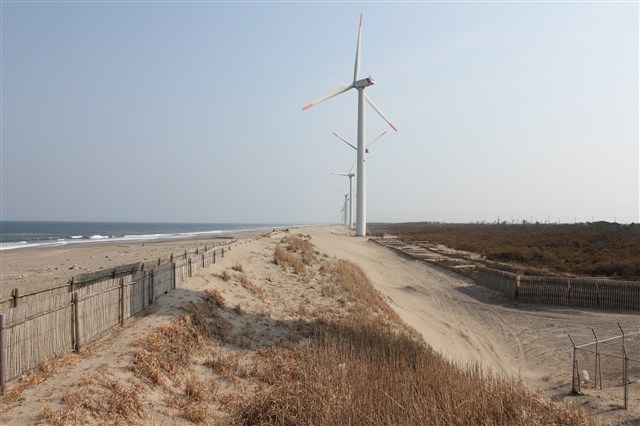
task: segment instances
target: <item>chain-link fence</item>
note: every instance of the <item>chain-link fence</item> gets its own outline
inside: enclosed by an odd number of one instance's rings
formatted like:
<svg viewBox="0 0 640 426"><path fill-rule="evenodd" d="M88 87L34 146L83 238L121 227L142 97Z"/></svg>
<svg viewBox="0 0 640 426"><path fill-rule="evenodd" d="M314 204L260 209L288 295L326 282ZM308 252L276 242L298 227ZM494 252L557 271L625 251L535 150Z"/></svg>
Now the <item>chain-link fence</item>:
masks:
<svg viewBox="0 0 640 426"><path fill-rule="evenodd" d="M573 359L572 388L574 393L590 395L612 406L634 411L640 411L640 331L625 333L619 324L620 334L616 336L602 338L592 329L593 341L585 344L576 345L575 341L569 336L574 346Z"/></svg>

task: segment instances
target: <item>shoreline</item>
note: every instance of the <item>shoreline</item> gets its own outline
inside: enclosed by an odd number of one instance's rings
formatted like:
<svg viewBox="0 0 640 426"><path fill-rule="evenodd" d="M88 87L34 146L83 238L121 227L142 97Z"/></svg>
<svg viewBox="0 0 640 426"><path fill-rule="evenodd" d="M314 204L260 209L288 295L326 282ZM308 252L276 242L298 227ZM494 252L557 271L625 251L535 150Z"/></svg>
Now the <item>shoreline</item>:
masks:
<svg viewBox="0 0 640 426"><path fill-rule="evenodd" d="M189 237L174 237L160 238L141 241L101 241L46 247L37 247L0 251L0 299L9 296L14 288L18 288L22 292L39 290L65 283L74 276L138 262L155 261L159 258L169 258L171 254L190 252L231 240L240 240L273 232L273 228L231 231L206 236L200 235Z"/></svg>

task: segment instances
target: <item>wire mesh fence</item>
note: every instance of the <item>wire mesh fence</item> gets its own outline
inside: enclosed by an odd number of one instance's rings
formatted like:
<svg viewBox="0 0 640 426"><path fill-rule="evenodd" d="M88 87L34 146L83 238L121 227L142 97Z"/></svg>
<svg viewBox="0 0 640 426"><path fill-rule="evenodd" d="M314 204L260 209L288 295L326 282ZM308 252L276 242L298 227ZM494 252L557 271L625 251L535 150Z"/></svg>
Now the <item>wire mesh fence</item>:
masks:
<svg viewBox="0 0 640 426"><path fill-rule="evenodd" d="M640 331L625 333L619 324L620 335L602 338L592 329L593 341L579 345L569 336L574 347L573 354L572 388L574 393L581 394L586 394L605 401L611 401L612 406L640 412Z"/></svg>

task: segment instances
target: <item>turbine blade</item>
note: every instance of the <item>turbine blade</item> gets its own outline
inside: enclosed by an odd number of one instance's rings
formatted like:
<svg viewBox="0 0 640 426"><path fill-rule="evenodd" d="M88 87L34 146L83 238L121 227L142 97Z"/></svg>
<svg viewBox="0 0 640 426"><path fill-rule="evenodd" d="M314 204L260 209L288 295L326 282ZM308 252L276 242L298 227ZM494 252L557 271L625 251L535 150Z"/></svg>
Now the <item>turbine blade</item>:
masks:
<svg viewBox="0 0 640 426"><path fill-rule="evenodd" d="M354 149L357 150L357 147L350 143L350 142L343 138L335 132L332 132L332 134Z"/></svg>
<svg viewBox="0 0 640 426"><path fill-rule="evenodd" d="M369 148L380 139L388 132L386 131L383 132L383 133L378 136L371 142L367 145L366 144L366 148Z"/></svg>
<svg viewBox="0 0 640 426"><path fill-rule="evenodd" d="M393 130L397 132L398 130L386 117L382 112L373 102L369 96L365 93L364 95L366 100L369 104L374 110L376 112L382 117L384 121L388 123Z"/></svg>
<svg viewBox="0 0 640 426"><path fill-rule="evenodd" d="M355 161L354 162L348 173L350 174L348 175L351 175L354 168L356 164L357 160Z"/></svg>
<svg viewBox="0 0 640 426"><path fill-rule="evenodd" d="M351 84L347 86L343 86L337 89L321 98L310 103L302 108L302 110L305 110L313 106L325 101L342 93L354 87L353 84Z"/></svg>
<svg viewBox="0 0 640 426"><path fill-rule="evenodd" d="M362 20L362 13L360 16L360 21L358 33L357 46L355 62L353 82L357 81L360 70L361 48L361 42Z"/></svg>
<svg viewBox="0 0 640 426"><path fill-rule="evenodd" d="M329 174L340 176L347 176L348 178L349 174L343 173L339 173L329 172Z"/></svg>

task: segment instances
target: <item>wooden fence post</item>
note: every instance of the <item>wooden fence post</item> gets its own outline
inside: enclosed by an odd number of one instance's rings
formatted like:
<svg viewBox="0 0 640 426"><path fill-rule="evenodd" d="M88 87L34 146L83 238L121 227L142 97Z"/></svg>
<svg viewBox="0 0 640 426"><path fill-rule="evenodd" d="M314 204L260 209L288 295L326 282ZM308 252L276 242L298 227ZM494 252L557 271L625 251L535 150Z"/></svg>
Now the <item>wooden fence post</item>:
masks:
<svg viewBox="0 0 640 426"><path fill-rule="evenodd" d="M16 288L12 290L13 306L14 308L18 306L19 290L20 289Z"/></svg>
<svg viewBox="0 0 640 426"><path fill-rule="evenodd" d="M147 288L147 271L143 269L142 274L142 310L145 310L147 306L146 301L148 301Z"/></svg>
<svg viewBox="0 0 640 426"><path fill-rule="evenodd" d="M176 288L176 264L172 262L172 279L171 288L174 289Z"/></svg>
<svg viewBox="0 0 640 426"><path fill-rule="evenodd" d="M190 257L188 260L188 276L191 277L192 277L192 260Z"/></svg>
<svg viewBox="0 0 640 426"><path fill-rule="evenodd" d="M205 254L202 254L202 266L204 269L205 265Z"/></svg>
<svg viewBox="0 0 640 426"><path fill-rule="evenodd" d="M125 296L124 279L120 278L119 282L120 290L120 324L124 324L124 320L125 320L124 316L125 306Z"/></svg>
<svg viewBox="0 0 640 426"><path fill-rule="evenodd" d="M79 300L77 292L73 292L73 311L74 317L75 339L75 352L80 353L81 349L81 336L80 332L81 332L79 316Z"/></svg>
<svg viewBox="0 0 640 426"><path fill-rule="evenodd" d="M221 251L221 257L224 258L224 255L225 251L224 246Z"/></svg>
<svg viewBox="0 0 640 426"><path fill-rule="evenodd" d="M214 249L213 254L213 262L215 265L216 261L216 252Z"/></svg>
<svg viewBox="0 0 640 426"><path fill-rule="evenodd" d="M150 278L150 288L149 301L149 305L153 304L155 295L154 294L154 273L152 269L150 272L149 270Z"/></svg>
<svg viewBox="0 0 640 426"><path fill-rule="evenodd" d="M70 293L71 293L75 292L76 288L75 287L75 277L72 277L69 283L70 285Z"/></svg>
<svg viewBox="0 0 640 426"><path fill-rule="evenodd" d="M5 316L0 313L0 388L3 392L5 390L6 382L5 378L6 376L6 357L5 353L6 337L6 333L5 329L6 325L5 320Z"/></svg>

